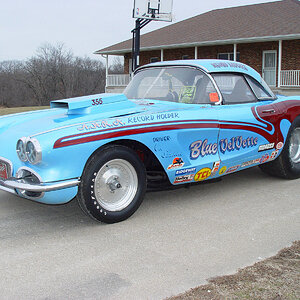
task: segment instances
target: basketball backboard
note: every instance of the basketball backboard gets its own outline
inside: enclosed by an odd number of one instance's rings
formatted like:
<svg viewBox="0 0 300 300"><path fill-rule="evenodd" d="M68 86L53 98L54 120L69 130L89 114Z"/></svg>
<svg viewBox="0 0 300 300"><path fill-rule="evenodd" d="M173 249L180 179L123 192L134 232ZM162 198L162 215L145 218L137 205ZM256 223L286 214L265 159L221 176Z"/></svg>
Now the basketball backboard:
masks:
<svg viewBox="0 0 300 300"><path fill-rule="evenodd" d="M172 22L172 12L173 0L134 0L134 4L133 17L136 18L155 20L166 21Z"/></svg>

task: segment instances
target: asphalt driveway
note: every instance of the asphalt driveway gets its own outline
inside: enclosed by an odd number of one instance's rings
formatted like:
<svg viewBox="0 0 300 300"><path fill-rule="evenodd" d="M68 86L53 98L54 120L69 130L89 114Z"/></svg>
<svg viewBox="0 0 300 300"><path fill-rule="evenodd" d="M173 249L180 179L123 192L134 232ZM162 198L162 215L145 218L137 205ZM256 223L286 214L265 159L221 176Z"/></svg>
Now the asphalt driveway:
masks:
<svg viewBox="0 0 300 300"><path fill-rule="evenodd" d="M221 182L197 185L187 189L148 193L140 209L127 221L112 225L98 224L83 215L75 202L60 206L46 206L18 198L0 191L0 287L2 299L158 299L177 294L195 286L206 283L206 279L213 276L234 273L237 269L274 254L280 249L300 239L300 180L289 181L270 177L261 173L258 167L225 177Z"/></svg>

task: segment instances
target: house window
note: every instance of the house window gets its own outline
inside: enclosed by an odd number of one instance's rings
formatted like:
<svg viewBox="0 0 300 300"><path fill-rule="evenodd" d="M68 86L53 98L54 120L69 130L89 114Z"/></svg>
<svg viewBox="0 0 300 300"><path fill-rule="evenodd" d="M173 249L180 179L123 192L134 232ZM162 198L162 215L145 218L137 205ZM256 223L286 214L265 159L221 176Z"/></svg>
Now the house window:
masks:
<svg viewBox="0 0 300 300"><path fill-rule="evenodd" d="M182 61L183 60L189 59L189 55L183 55L182 57Z"/></svg>
<svg viewBox="0 0 300 300"><path fill-rule="evenodd" d="M234 53L218 53L217 56L218 59L228 60L232 60L233 62L234 58ZM240 54L241 53L237 52L237 60L235 61L240 61Z"/></svg>
<svg viewBox="0 0 300 300"><path fill-rule="evenodd" d="M150 59L150 63L160 62L158 61L160 61L158 57L151 57Z"/></svg>

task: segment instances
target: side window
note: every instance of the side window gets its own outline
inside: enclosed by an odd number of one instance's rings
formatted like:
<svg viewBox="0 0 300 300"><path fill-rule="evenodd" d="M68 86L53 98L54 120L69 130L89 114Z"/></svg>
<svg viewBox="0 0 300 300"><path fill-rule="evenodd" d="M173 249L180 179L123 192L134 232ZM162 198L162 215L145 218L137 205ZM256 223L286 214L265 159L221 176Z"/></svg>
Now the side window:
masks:
<svg viewBox="0 0 300 300"><path fill-rule="evenodd" d="M269 91L265 88L259 83L255 80L248 76L246 76L247 80L249 84L253 90L255 94L258 99L272 99L275 97L273 96L271 91Z"/></svg>
<svg viewBox="0 0 300 300"><path fill-rule="evenodd" d="M243 75L235 74L214 74L213 76L222 94L224 100L224 104L238 104L243 103L256 102L257 100L245 79Z"/></svg>

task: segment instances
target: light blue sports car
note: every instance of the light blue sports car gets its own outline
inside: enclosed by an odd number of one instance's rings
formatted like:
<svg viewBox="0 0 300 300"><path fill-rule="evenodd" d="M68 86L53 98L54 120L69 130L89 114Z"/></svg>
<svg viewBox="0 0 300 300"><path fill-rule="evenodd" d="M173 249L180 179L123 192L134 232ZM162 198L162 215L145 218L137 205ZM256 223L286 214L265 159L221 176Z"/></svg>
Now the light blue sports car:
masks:
<svg viewBox="0 0 300 300"><path fill-rule="evenodd" d="M0 188L21 197L49 204L61 204L76 198L83 210L95 220L110 223L118 222L126 219L134 213L140 205L147 189L161 188L210 180L257 165L266 173L291 179L300 178L300 97L276 97L257 72L250 67L241 63L221 60L185 60L149 64L137 69L132 80L123 94L101 94L55 101L51 101L51 109L5 116L0 118L0 136L2 143L0 150Z"/></svg>

